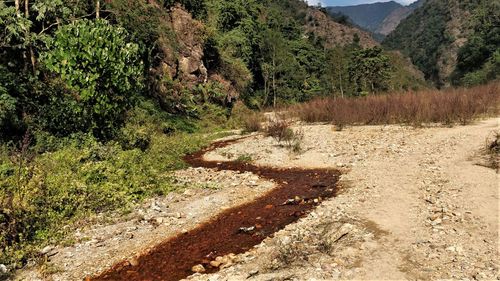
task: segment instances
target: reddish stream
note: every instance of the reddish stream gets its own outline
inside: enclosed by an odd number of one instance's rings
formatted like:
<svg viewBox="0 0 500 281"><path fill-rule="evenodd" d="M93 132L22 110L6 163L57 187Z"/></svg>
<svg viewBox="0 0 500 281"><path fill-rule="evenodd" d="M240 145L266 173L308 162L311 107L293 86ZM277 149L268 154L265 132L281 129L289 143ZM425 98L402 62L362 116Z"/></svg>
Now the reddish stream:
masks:
<svg viewBox="0 0 500 281"><path fill-rule="evenodd" d="M262 178L272 180L276 183L277 187L253 201L224 211L212 219L188 232L176 236L161 242L151 250L139 257L137 265L132 265L127 261L123 261L97 276L86 280L101 281L107 280L148 281L158 280L167 281L173 281L185 278L192 274L191 268L198 264L203 264L209 273L218 271L218 268L211 267L209 263L218 256L223 256L230 253L239 254L247 251L269 236L302 217L317 205L319 201L336 195L336 184L339 174L337 170L319 169L299 169L295 168L285 169L262 167L240 162L219 162L203 160L203 156L206 152L232 144L239 140L220 141L200 151L185 157L185 161L194 167L214 168L220 170L230 170L242 172L251 172ZM253 227L252 231L240 231L242 227ZM297 197L301 200L289 200Z"/></svg>

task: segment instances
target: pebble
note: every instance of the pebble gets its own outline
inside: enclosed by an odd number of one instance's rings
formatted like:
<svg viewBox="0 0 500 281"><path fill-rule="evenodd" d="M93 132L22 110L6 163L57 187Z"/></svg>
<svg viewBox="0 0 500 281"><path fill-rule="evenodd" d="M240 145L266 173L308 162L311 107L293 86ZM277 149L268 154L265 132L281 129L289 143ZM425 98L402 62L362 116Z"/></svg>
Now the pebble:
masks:
<svg viewBox="0 0 500 281"><path fill-rule="evenodd" d="M0 264L0 273L5 274L8 272L8 268L3 264Z"/></svg>
<svg viewBox="0 0 500 281"><path fill-rule="evenodd" d="M193 266L191 270L193 271L191 272L200 273L204 273L206 270L203 265L199 264L194 266Z"/></svg>
<svg viewBox="0 0 500 281"><path fill-rule="evenodd" d="M54 249L55 247L51 245L44 247L40 252L40 254L45 255L46 255Z"/></svg>

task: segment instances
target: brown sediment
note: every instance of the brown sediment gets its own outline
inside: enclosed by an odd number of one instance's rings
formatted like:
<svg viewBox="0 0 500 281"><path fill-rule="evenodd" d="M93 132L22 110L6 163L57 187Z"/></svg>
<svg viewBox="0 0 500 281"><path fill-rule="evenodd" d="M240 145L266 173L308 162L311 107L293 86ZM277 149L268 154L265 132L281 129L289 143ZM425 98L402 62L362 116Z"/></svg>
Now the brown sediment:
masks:
<svg viewBox="0 0 500 281"><path fill-rule="evenodd" d="M214 218L186 233L180 234L161 243L142 255L132 264L127 261L123 261L96 277L87 279L96 281L113 280L142 281L157 280L168 281L179 280L194 273L190 270L194 265L201 264L206 268L206 273L215 272L219 269L209 265L217 257L232 253L236 254L246 252L267 237L299 219L316 206L323 199L335 196L339 172L327 169L304 169L292 168L286 169L263 167L237 161L225 162L205 161L202 156L207 152L234 143L239 139L218 142L200 151L185 157L185 161L195 167L214 168L220 170L230 170L244 172L252 172L260 177L274 181L277 187L253 201L224 211ZM241 230L247 228L246 232Z"/></svg>

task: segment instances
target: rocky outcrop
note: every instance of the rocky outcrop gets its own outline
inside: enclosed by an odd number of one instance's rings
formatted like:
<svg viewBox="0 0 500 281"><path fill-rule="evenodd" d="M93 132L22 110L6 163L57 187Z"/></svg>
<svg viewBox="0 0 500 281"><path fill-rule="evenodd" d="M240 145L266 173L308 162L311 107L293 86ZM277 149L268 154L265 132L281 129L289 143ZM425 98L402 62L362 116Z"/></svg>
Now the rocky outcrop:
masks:
<svg viewBox="0 0 500 281"><path fill-rule="evenodd" d="M204 31L204 27L202 23L192 18L191 14L184 10L181 6L177 5L171 9L171 20L172 28L176 36L177 41L179 45L177 65L177 76L182 82L186 82L190 86L206 82L208 77L207 70L203 62L203 50L204 42L203 37Z"/></svg>
<svg viewBox="0 0 500 281"><path fill-rule="evenodd" d="M409 7L400 7L390 13L376 30L375 32L383 35L386 36L394 30L398 26L401 21L410 15L413 11L413 9Z"/></svg>
<svg viewBox="0 0 500 281"><path fill-rule="evenodd" d="M344 46L352 43L357 34L359 40L359 44L363 47L371 47L379 45L371 36L368 32L349 26L340 24L334 21L327 15L318 9L312 8L308 8L306 15L307 22L305 28L307 32L312 33L316 36L324 39L325 45L328 49L335 46Z"/></svg>

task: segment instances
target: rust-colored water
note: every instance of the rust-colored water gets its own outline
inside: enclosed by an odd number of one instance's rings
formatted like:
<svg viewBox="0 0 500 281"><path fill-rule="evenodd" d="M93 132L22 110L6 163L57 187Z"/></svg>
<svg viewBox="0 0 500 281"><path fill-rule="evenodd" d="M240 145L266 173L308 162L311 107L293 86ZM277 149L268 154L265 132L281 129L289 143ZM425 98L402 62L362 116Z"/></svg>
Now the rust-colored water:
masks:
<svg viewBox="0 0 500 281"><path fill-rule="evenodd" d="M186 233L167 239L159 244L152 250L139 257L137 265L132 265L126 261L121 262L98 276L87 279L96 281L113 280L133 281L137 280L146 281L158 280L167 281L179 280L194 273L190 270L194 265L203 264L208 272L215 272L219 269L212 267L208 264L218 256L222 256L232 253L236 254L245 252L269 236L291 223L295 222L318 204L314 199L334 197L336 193L336 184L339 175L338 171L325 169L283 169L262 167L240 162L216 162L203 160L203 155L211 150L229 145L237 140L217 142L203 150L185 157L185 161L195 167L201 167L244 172L248 171L277 183L277 187L269 192L251 202L226 210L209 221ZM240 231L240 227L254 227L254 231L246 232ZM302 198L294 202L289 200L297 197ZM288 199L290 204L284 204Z"/></svg>

